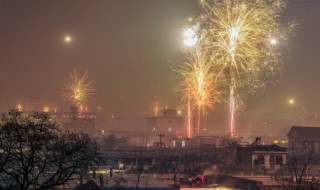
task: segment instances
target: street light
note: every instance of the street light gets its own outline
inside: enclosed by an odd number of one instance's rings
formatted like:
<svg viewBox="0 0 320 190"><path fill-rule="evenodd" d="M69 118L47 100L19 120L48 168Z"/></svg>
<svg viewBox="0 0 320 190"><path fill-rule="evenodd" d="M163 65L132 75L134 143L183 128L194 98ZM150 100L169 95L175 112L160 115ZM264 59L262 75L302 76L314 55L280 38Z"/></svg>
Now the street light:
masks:
<svg viewBox="0 0 320 190"><path fill-rule="evenodd" d="M290 105L294 105L295 104L295 100L291 98L288 100L288 102Z"/></svg>

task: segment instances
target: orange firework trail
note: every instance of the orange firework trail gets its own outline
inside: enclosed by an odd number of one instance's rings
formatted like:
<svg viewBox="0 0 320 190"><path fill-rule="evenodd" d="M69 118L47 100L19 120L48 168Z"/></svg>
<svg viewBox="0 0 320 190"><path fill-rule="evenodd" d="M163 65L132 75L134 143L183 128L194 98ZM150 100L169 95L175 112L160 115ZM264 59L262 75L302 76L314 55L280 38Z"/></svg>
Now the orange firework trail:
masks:
<svg viewBox="0 0 320 190"><path fill-rule="evenodd" d="M67 85L65 85L64 91L62 95L65 99L70 100L76 105L79 106L85 103L89 97L91 97L95 92L96 91L92 88L93 80L89 81L88 79L87 72L86 72L82 75L76 71L72 72L74 73L70 73L70 77L71 79Z"/></svg>

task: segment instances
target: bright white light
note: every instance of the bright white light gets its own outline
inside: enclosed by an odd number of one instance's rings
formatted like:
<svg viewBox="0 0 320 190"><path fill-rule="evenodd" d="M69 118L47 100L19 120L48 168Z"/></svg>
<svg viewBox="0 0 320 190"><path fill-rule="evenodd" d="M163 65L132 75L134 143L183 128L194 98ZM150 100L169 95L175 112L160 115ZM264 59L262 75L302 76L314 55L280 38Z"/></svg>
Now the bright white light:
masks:
<svg viewBox="0 0 320 190"><path fill-rule="evenodd" d="M231 40L234 40L238 38L240 31L240 27L233 27L229 29L230 35Z"/></svg>
<svg viewBox="0 0 320 190"><path fill-rule="evenodd" d="M275 38L271 38L270 40L270 44L273 45L277 45L279 43L277 39Z"/></svg>
<svg viewBox="0 0 320 190"><path fill-rule="evenodd" d="M295 104L295 100L291 98L288 100L289 105L290 104L291 105Z"/></svg>
<svg viewBox="0 0 320 190"><path fill-rule="evenodd" d="M70 43L72 40L71 36L68 35L64 37L64 41L67 43Z"/></svg>
<svg viewBox="0 0 320 190"><path fill-rule="evenodd" d="M192 28L188 28L188 29L184 31L184 37L189 38L194 38L195 34L195 32Z"/></svg>
<svg viewBox="0 0 320 190"><path fill-rule="evenodd" d="M197 37L193 37L195 38L186 38L184 41L184 45L187 46L191 47L196 45L198 41Z"/></svg>
<svg viewBox="0 0 320 190"><path fill-rule="evenodd" d="M240 31L240 27L232 27L229 29L230 47L230 51L232 55L233 58L234 56L235 49L236 47L236 43L238 39Z"/></svg>
<svg viewBox="0 0 320 190"><path fill-rule="evenodd" d="M183 34L184 36L184 41L183 41L185 46L190 46L188 47L195 46L197 44L198 40L197 36L196 35L196 31L195 33L194 27L189 27L191 28L186 29Z"/></svg>

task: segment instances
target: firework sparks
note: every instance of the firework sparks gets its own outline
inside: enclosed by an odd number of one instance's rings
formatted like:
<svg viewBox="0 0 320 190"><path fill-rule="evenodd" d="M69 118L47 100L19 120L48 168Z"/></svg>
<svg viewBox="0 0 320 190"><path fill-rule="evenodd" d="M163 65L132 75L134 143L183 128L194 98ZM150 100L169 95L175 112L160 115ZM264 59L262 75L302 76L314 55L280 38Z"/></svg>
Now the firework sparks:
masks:
<svg viewBox="0 0 320 190"><path fill-rule="evenodd" d="M88 79L87 72L86 72L82 75L76 71L74 71L74 72L70 74L71 79L67 85L65 85L64 93L62 94L64 98L72 101L75 105L79 106L83 104L87 101L87 99L93 95L95 91L92 87L93 80L89 81Z"/></svg>
<svg viewBox="0 0 320 190"><path fill-rule="evenodd" d="M154 88L152 88L152 96L153 98L151 100L151 110L153 115L155 116L159 116L161 111L162 111L163 107L163 106L160 96L161 98L160 93L160 89Z"/></svg>
<svg viewBox="0 0 320 190"><path fill-rule="evenodd" d="M152 108L154 116L159 116L160 108L160 103L158 101L154 101L156 102L153 102L153 108Z"/></svg>
<svg viewBox="0 0 320 190"><path fill-rule="evenodd" d="M208 62L205 55L199 52L191 55L191 56L186 63L182 65L178 72L180 76L179 90L183 91L184 97L182 98L188 101L188 112L192 112L193 109L197 108L198 114L198 124L197 129L198 127L198 134L200 131L200 127L201 111L204 116L207 112L207 108L212 108L215 100L215 96L217 93L215 86L214 79L214 72L212 72L212 66ZM189 122L188 129L189 137L191 132L190 133L191 128Z"/></svg>
<svg viewBox="0 0 320 190"><path fill-rule="evenodd" d="M191 138L192 136L191 132L192 128L191 121L191 117L192 113L190 112L192 112L191 107L191 97L189 93L188 95L187 110L188 115L187 122L187 132L188 138Z"/></svg>
<svg viewBox="0 0 320 190"><path fill-rule="evenodd" d="M204 37L201 46L210 52L209 57L219 72L218 73L215 80L226 81L221 89L225 89L229 95L230 113L230 130L232 137L234 134L234 127L235 109L240 107L244 99L248 94L253 93L265 87L266 80L277 74L280 69L280 54L274 46L280 42L278 40L284 39L283 30L277 19L277 15L280 13L284 6L283 0L273 0L269 1L253 0L218 0L214 1L206 0L199 0L205 13L201 18L203 28L202 33Z"/></svg>

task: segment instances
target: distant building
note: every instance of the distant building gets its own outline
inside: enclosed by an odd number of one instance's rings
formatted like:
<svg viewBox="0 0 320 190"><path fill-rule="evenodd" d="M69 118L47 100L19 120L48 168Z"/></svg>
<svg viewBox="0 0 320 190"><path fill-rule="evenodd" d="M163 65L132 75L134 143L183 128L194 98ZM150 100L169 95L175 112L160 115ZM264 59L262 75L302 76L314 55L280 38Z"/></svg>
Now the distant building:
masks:
<svg viewBox="0 0 320 190"><path fill-rule="evenodd" d="M186 142L178 142L173 139L179 138L183 132L183 124L184 120L183 117L178 116L179 114L176 109L165 109L162 116L148 117L128 117L126 118L113 116L100 126L100 128L103 132L101 137L105 137L111 134L117 137L121 137L127 139L130 145L145 147L166 147L185 146Z"/></svg>
<svg viewBox="0 0 320 190"><path fill-rule="evenodd" d="M68 112L57 112L56 110L50 111L51 110L45 111L40 108L44 106L40 104L30 103L26 103L26 108L23 112L27 114L29 114L33 112L42 112L46 113L49 117L51 121L55 121L58 125L60 129L64 131L68 131L77 133L81 132L89 134L92 137L96 137L99 133L99 132L96 126L96 121L98 116L97 112L91 112L83 111L76 106L71 106L71 110ZM100 132L101 134L101 129Z"/></svg>
<svg viewBox="0 0 320 190"><path fill-rule="evenodd" d="M183 137L184 129L183 131L184 123L184 118L179 116L178 115L178 111L175 109L165 109L163 110L163 114L162 116L158 116L152 117L147 118L147 132L151 134L150 136L154 143L155 139L159 139L159 140L156 140L156 142L160 142L160 139L159 135L164 135L162 138L162 142L165 147L180 147L178 146L184 147L186 143L186 141L179 142L175 139Z"/></svg>
<svg viewBox="0 0 320 190"><path fill-rule="evenodd" d="M62 129L67 131L79 133L80 132L86 133L92 136L96 136L98 132L96 125L97 113L93 112L80 112L76 107L72 107L71 112L64 113L62 116L63 118L63 122L62 120L61 125Z"/></svg>
<svg viewBox="0 0 320 190"><path fill-rule="evenodd" d="M222 140L222 137L214 136L199 136L192 138L187 138L183 136L177 136L171 138L171 144L168 144L167 147L176 148L214 148L218 145L219 145Z"/></svg>
<svg viewBox="0 0 320 190"><path fill-rule="evenodd" d="M319 144L320 146L320 127L311 127L297 126L293 126L289 132L287 136L289 140L289 154L294 155L305 154L306 150L309 150L316 154L320 154L320 149Z"/></svg>
<svg viewBox="0 0 320 190"><path fill-rule="evenodd" d="M175 109L166 109L164 110L163 111L163 116L149 117L148 120L148 131L152 132L161 133L169 133L177 135L183 133L183 126L184 122L183 117L178 116L178 111Z"/></svg>

